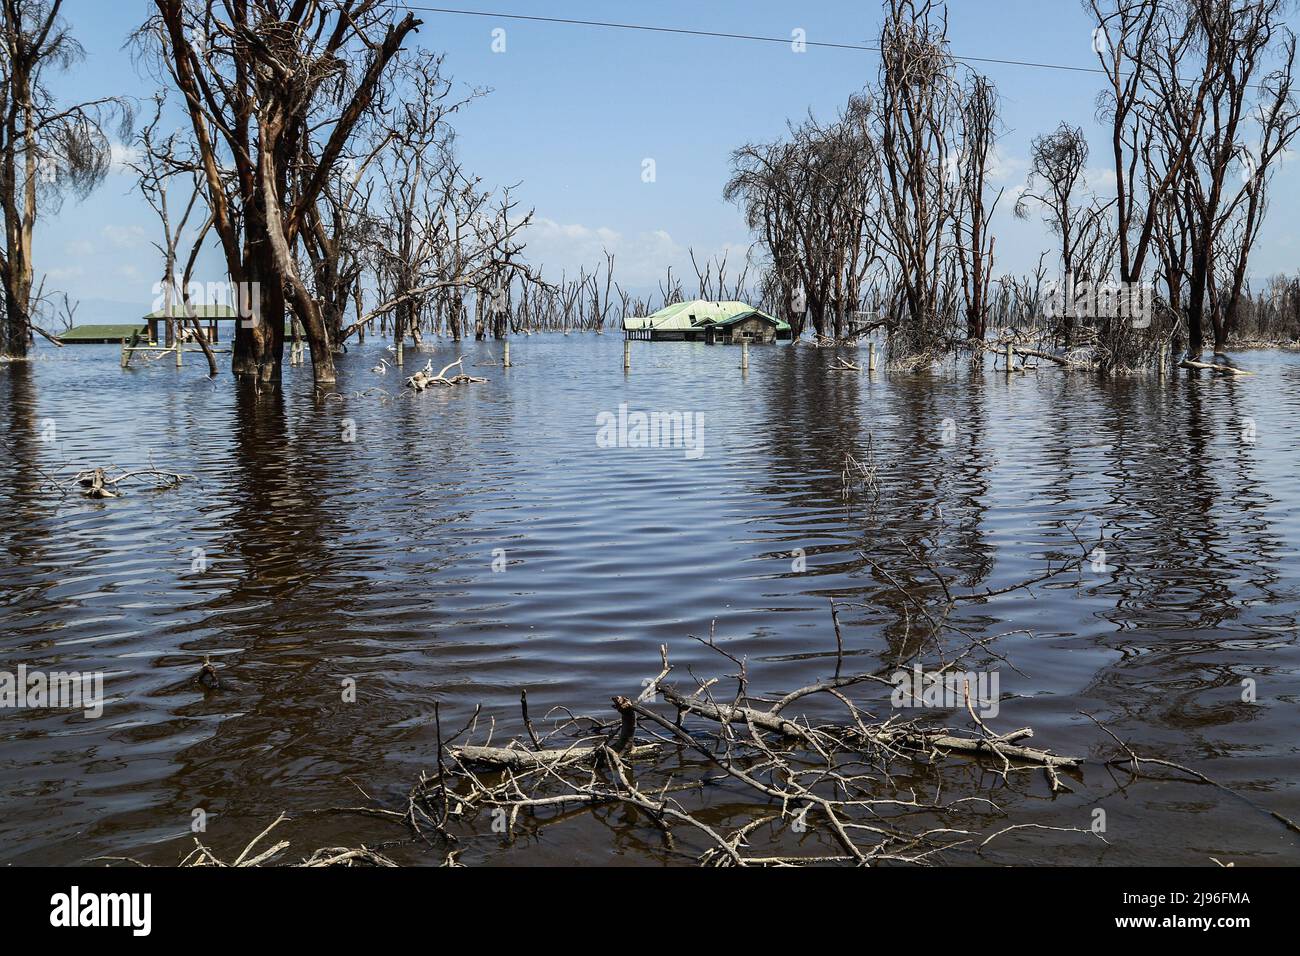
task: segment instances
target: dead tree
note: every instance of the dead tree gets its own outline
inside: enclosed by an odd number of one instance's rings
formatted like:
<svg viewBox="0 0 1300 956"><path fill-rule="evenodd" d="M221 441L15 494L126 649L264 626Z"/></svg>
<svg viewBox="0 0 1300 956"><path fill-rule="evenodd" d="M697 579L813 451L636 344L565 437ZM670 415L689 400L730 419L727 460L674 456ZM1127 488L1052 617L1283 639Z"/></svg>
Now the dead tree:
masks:
<svg viewBox="0 0 1300 956"><path fill-rule="evenodd" d="M757 234L768 266L768 298L777 314L788 316L797 337L808 320L817 336L843 336L851 313L857 308L863 278L876 258L876 214L879 186L876 143L871 130L872 103L869 96L855 96L835 122L823 124L812 119L791 128L789 140L740 147L732 155L732 175L724 190L724 198L741 206L751 229ZM703 298L712 298L712 264L706 274L695 264ZM725 285L725 260L718 263L718 295Z"/></svg>
<svg viewBox="0 0 1300 956"><path fill-rule="evenodd" d="M742 207L749 228L757 234L767 260L770 290L766 296L776 315L788 318L796 338L802 333L809 311L808 296L804 293L806 265L801 254L802 203L794 176L795 158L793 145L778 141L773 143L744 145L732 153L732 176L724 188L724 198ZM667 285L660 283L661 300L665 306L681 299L680 283L674 283L670 272ZM818 313L813 319L820 326L823 320Z"/></svg>
<svg viewBox="0 0 1300 956"><path fill-rule="evenodd" d="M954 79L955 65L948 47L946 17L928 0L890 0L880 38L881 147L885 186L881 204L885 222L885 248L894 262L904 308L905 351L922 353L934 347L944 335L939 305L943 267L948 254L947 239L956 208L956 190L949 163L958 156L952 140L960 109L959 89Z"/></svg>
<svg viewBox="0 0 1300 956"><path fill-rule="evenodd" d="M205 176L209 205L230 278L239 292L241 312L257 306L253 321L237 323L231 370L262 383L279 380L287 307L305 327L317 385L335 382L332 346L321 307L303 281L292 250L362 118L371 110L391 62L418 22L410 12L397 21L391 8L374 0L348 0L335 4L298 3L286 8L274 0L201 1L155 0L158 14L141 29L138 37L155 49L185 100ZM222 175L225 166L233 167L234 176Z"/></svg>
<svg viewBox="0 0 1300 956"><path fill-rule="evenodd" d="M1058 238L1062 277L1067 288L1076 276L1099 277L1094 271L1080 268L1081 262L1095 246L1101 230L1102 219L1113 202L1099 203L1091 194L1082 178L1089 158L1089 147L1082 128L1062 122L1054 132L1034 137L1031 144L1029 177L1015 207L1016 217L1023 219L1028 218L1031 204L1038 204L1043 210L1043 219ZM1069 343L1073 329L1073 309L1067 308L1062 317L1060 333L1065 342Z"/></svg>
<svg viewBox="0 0 1300 956"><path fill-rule="evenodd" d="M961 269L967 341L981 342L985 339L989 304L988 300L994 256L994 238L990 229L990 222L1003 191L991 191L987 181L988 162L996 136L997 110L996 90L986 77L975 75L964 93L960 113L960 134L958 180L958 208L953 220L956 259Z"/></svg>
<svg viewBox="0 0 1300 956"><path fill-rule="evenodd" d="M1189 159L1178 169L1178 195L1182 197L1190 236L1186 313L1188 329L1188 357L1194 360L1201 355L1207 311L1215 353L1224 353L1264 209L1264 192L1277 158L1288 148L1300 127L1300 120L1292 96L1295 36L1285 23L1286 5L1282 0L1196 0L1188 5L1189 31L1201 73L1195 86L1202 96L1201 102L1173 99L1172 108L1161 111L1161 121L1174 129L1172 138L1191 143ZM1164 90L1181 83L1168 71L1190 56L1161 59L1168 69L1159 75ZM1247 125L1253 118L1259 125L1259 141L1253 145L1241 143ZM1222 265L1227 288L1221 296L1216 284L1216 265Z"/></svg>
<svg viewBox="0 0 1300 956"><path fill-rule="evenodd" d="M380 305L369 315L393 313L395 342L419 335L417 316L430 291L422 278L438 258L441 245L447 241L447 225L438 214L452 201L447 167L455 162L451 149L452 133L446 119L464 103L451 99L451 81L442 74L442 57L422 52L402 67L401 74L411 93L380 119L386 130L386 144L376 168L384 189L377 234L376 262L380 279Z"/></svg>
<svg viewBox="0 0 1300 956"><path fill-rule="evenodd" d="M0 208L4 221L4 248L0 252L0 279L3 283L4 324L0 342L0 356L25 357L34 331L46 334L31 322L36 305L33 295L33 240L40 211L56 211L65 193L83 197L102 181L109 168L110 142L103 129L115 116L119 121L118 136L127 139L134 119L128 100L111 96L71 105L60 103L48 85L53 74L68 70L82 58L83 50L60 15L63 0L0 0Z"/></svg>
<svg viewBox="0 0 1300 956"><path fill-rule="evenodd" d="M611 292L613 285L613 274L614 254L602 248L605 261L603 271L603 286L601 280L601 267L599 263L589 279L589 285L592 303L591 314L591 328L598 333L602 333L611 305Z"/></svg>
<svg viewBox="0 0 1300 956"><path fill-rule="evenodd" d="M1164 0L1087 0L1095 26L1094 47L1106 78L1106 86L1098 99L1098 117L1109 129L1116 195L1115 210L1120 282L1139 281L1153 236L1157 213L1191 147L1188 140L1167 144L1168 168L1152 179L1142 162L1157 150L1155 121L1161 105L1148 97L1158 82L1157 45L1163 45L1165 62L1174 67L1189 38L1180 34L1163 8Z"/></svg>
<svg viewBox="0 0 1300 956"><path fill-rule="evenodd" d="M179 246L191 217L201 205L201 183L193 177L198 168L195 156L182 153L186 147L177 131L163 135L161 127L165 93L155 94L152 117L135 138L135 155L127 164L136 175L138 189L158 218L162 233L161 240L153 243L162 258L162 271L159 284L165 317L165 344L171 347L183 317L177 308L186 298L180 289L177 271ZM178 175L189 190L178 210L169 204L169 186Z"/></svg>
<svg viewBox="0 0 1300 956"><path fill-rule="evenodd" d="M379 168L385 187L385 203L376 235L380 302L343 335L379 315L394 314L396 339L408 337L419 343L421 315L432 309L439 310L454 341L464 337L464 296L473 289L496 291L516 276L531 281L534 273L519 259L525 247L521 237L533 217L531 211L521 215L508 187L498 192L480 188L481 178L468 174L432 114L421 108L408 115L408 131L393 139Z"/></svg>
<svg viewBox="0 0 1300 956"><path fill-rule="evenodd" d="M390 141L390 135L381 132L358 154L349 155L328 177L318 202L308 207L301 236L301 249L307 261L307 268L301 271L311 276L313 292L319 301L329 341L336 353L344 348L344 320L351 304L359 303L363 274L374 266L374 238L377 222L371 208L375 182L368 174L371 165ZM311 165L311 150L304 150L303 167Z"/></svg>
<svg viewBox="0 0 1300 956"><path fill-rule="evenodd" d="M69 331L75 325L75 314L80 306L79 300L74 300L65 292L60 292L59 318L62 332Z"/></svg>

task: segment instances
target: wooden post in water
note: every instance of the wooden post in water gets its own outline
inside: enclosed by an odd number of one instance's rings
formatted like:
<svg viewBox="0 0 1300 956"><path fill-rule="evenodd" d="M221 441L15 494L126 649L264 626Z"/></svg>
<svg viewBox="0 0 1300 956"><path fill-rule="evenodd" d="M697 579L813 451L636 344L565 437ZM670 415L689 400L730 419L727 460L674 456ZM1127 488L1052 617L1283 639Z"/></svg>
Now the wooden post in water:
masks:
<svg viewBox="0 0 1300 956"><path fill-rule="evenodd" d="M868 343L868 360L867 367L869 373L874 373L876 361L875 354L875 344L874 341Z"/></svg>
<svg viewBox="0 0 1300 956"><path fill-rule="evenodd" d="M1014 351L1012 343L1008 342L1005 349L1006 374L1009 376L1013 373L1013 369Z"/></svg>
<svg viewBox="0 0 1300 956"><path fill-rule="evenodd" d="M175 359L175 364L177 368L182 368L182 344L183 338L181 333L182 329L178 328L175 332L174 337Z"/></svg>
<svg viewBox="0 0 1300 956"><path fill-rule="evenodd" d="M396 343L396 365L400 368L403 364L404 339L398 339Z"/></svg>
<svg viewBox="0 0 1300 956"><path fill-rule="evenodd" d="M625 371L629 371L631 366L630 361L630 339L625 337L623 353L623 367Z"/></svg>
<svg viewBox="0 0 1300 956"><path fill-rule="evenodd" d="M742 346L741 363L740 367L742 371L748 371L749 365L748 340L742 339Z"/></svg>
<svg viewBox="0 0 1300 956"><path fill-rule="evenodd" d="M127 345L127 339L122 338L121 343L122 350L121 353L121 367L124 369L128 367L130 356Z"/></svg>
<svg viewBox="0 0 1300 956"><path fill-rule="evenodd" d="M504 341L503 364L503 368L511 368L510 351L510 343L508 339Z"/></svg>

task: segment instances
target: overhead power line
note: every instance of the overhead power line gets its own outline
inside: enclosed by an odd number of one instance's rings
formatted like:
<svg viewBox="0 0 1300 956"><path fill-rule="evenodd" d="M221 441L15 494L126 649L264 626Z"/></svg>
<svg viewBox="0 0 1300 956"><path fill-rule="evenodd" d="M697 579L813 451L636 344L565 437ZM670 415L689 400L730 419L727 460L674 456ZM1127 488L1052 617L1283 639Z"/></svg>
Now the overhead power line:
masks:
<svg viewBox="0 0 1300 956"><path fill-rule="evenodd" d="M438 14L592 27L600 28L771 43L791 44L792 38L692 29L617 22L445 8L398 2L391 0L386 5L412 11ZM964 62L1018 66L1022 67L1106 75L1106 71L1100 68L1002 58L954 55L954 59ZM809 47L849 50L860 52L879 52L879 45L846 43L805 39L803 43Z"/></svg>

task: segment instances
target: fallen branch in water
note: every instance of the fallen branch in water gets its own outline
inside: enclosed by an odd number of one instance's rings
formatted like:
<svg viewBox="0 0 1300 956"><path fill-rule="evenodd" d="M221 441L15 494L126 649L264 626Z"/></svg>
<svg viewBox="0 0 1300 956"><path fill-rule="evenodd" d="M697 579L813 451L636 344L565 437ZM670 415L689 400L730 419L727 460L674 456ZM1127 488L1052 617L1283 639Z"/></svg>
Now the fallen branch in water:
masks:
<svg viewBox="0 0 1300 956"><path fill-rule="evenodd" d="M84 495L93 498L115 498L123 495L116 486L129 481L148 481L154 488L165 489L178 487L180 483L192 476L152 468L124 471L111 477L103 467L97 467L78 472L67 484L79 488Z"/></svg>
<svg viewBox="0 0 1300 956"><path fill-rule="evenodd" d="M1059 354L1042 349L1021 344L1025 337L1021 335L1011 335L988 343L987 348L1000 356L1004 356L1009 345L1013 360L1016 355L1026 358L1034 358L1049 362L1063 368L1078 370L1095 370L1097 363L1085 355L1077 352L1073 353ZM1012 371L1028 371L1030 367L1023 364Z"/></svg>
<svg viewBox="0 0 1300 956"><path fill-rule="evenodd" d="M1253 372L1228 364L1225 356L1223 362L1209 363L1187 357L1179 362L1180 367L1192 370L1207 370L1222 375L1240 376L1254 374Z"/></svg>
<svg viewBox="0 0 1300 956"><path fill-rule="evenodd" d="M287 813L281 813L275 820L245 846L233 862L226 862L195 836L195 847L177 865L184 868L210 867L229 868L255 868L270 863L291 845L288 840L281 840L255 853L258 844L278 826L290 819ZM349 867L363 865L397 868L398 864L373 848L360 846L355 848L339 847L321 847L293 866L311 868L338 866ZM149 865L131 857L108 856L93 858L90 862L119 862L145 867Z"/></svg>
<svg viewBox="0 0 1300 956"><path fill-rule="evenodd" d="M516 747L485 747L467 746L451 749L451 757L468 764L500 768L525 769L544 767L560 767L568 764L599 759L608 751L634 758L655 755L660 749L654 745L635 747L631 746L636 723L630 701L623 697L615 697L612 702L621 717L619 731L596 745L574 745L566 748L526 750ZM526 694L523 698L526 708Z"/></svg>
<svg viewBox="0 0 1300 956"><path fill-rule="evenodd" d="M479 383L487 382L486 378L471 376L463 372L463 356L441 369L437 374L433 374L431 359L427 362L426 367L408 378L405 384L418 391L422 391L432 385L451 387L462 384ZM449 379L445 374L456 366L461 366L462 371Z"/></svg>
<svg viewBox="0 0 1300 956"><path fill-rule="evenodd" d="M665 698L677 707L680 715L694 713L720 723L748 725L812 743L831 736L840 744L853 737L862 743L893 749L902 747L927 753L950 752L978 756L1010 757L1026 763L1056 767L1078 767L1082 758L1058 756L1046 751L1014 745L1011 741L1033 736L1032 728L1024 728L1005 735L984 737L960 737L944 732L931 732L910 727L892 727L887 724L874 726L821 728L816 731L780 716L776 708L766 711L734 705L721 705L695 697L685 697L666 686L660 685ZM855 683L873 681L892 686L891 682L873 674L863 674L794 691L795 696L841 688Z"/></svg>
<svg viewBox="0 0 1300 956"><path fill-rule="evenodd" d="M654 826L671 854L692 856L699 864L735 866L842 862L869 865L886 860L919 864L961 845L974 852L980 833L939 824L922 827L916 819L1002 812L989 799L972 796L941 803L936 797L943 789L936 777L935 799L921 799L915 791L919 777L936 774L950 755L983 764L1002 777L1020 770L1076 768L1082 759L1025 746L1030 728L995 735L971 710L976 732L969 735L898 719L875 720L845 694L851 687L894 684L876 673L837 677L794 690L764 707L748 694L744 663L709 641L706 645L740 667L736 696L720 700L713 695L715 680L702 682L691 692L680 691L666 680L671 670L666 647L661 648L662 669L635 700L613 697L616 724L563 712L564 720L548 735L539 735L520 696L525 735L503 746L459 744L440 739L437 777L423 775L411 798L411 814L450 840L453 824L468 826L479 813L492 814L495 832L513 833L522 815L560 819L604 805L621 803ZM828 696L849 712L846 721L819 724L787 715L792 703L816 695ZM684 798L722 786L735 820L725 826ZM817 828L831 852L797 852L804 835ZM761 826L778 851L756 855L748 847ZM676 843L678 830L692 834L701 847L689 854ZM654 708L660 698L676 711L673 718ZM559 733L575 737L566 747L552 742ZM478 727L478 713L454 739ZM895 775L910 781L905 788L894 784Z"/></svg>
<svg viewBox="0 0 1300 956"><path fill-rule="evenodd" d="M1063 367L1072 368L1088 368L1090 365L1042 350L1013 345L1012 349L1013 355L1017 355L1045 360Z"/></svg>
<svg viewBox="0 0 1300 956"><path fill-rule="evenodd" d="M1106 761L1107 766L1126 766L1135 778L1148 776L1142 773L1142 765L1149 764L1180 772L1187 775L1194 782L1211 786L1241 801L1256 810L1269 816L1293 832L1300 833L1300 824L1277 811L1261 806L1252 799L1196 770L1165 759L1144 756L1134 751L1130 745L1119 737L1094 715L1085 711L1079 711L1118 744L1126 755ZM1148 779L1169 780L1178 778L1153 777Z"/></svg>

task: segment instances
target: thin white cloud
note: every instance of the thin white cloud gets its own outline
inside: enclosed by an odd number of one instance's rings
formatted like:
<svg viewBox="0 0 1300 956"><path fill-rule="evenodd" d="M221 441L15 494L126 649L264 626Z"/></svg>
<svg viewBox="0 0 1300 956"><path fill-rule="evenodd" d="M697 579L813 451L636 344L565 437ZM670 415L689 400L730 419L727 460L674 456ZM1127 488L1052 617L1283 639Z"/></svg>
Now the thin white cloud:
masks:
<svg viewBox="0 0 1300 956"><path fill-rule="evenodd" d="M677 241L668 230L657 229L626 235L608 227L572 223L566 224L540 217L531 224L525 236L527 243L526 258L535 266L541 266L547 279L558 282L562 272L571 281L583 267L590 274L595 268L604 269L604 251L614 254L614 278L621 288L639 297L656 298L671 266L674 282L680 281L685 295L695 294L697 281L688 246ZM743 271L752 244L746 239L711 247L694 244L695 257L701 268L712 262L716 282L716 261L725 255L728 294ZM758 269L751 269L747 278L751 287L758 279Z"/></svg>
<svg viewBox="0 0 1300 956"><path fill-rule="evenodd" d="M124 249L133 248L141 243L144 238L144 229L138 225L130 225L126 226L111 224L103 227L101 233L102 237L114 247Z"/></svg>
<svg viewBox="0 0 1300 956"><path fill-rule="evenodd" d="M1109 197L1115 195L1117 179L1113 168L1105 167L1087 167L1083 173L1083 178L1086 185L1098 195Z"/></svg>
<svg viewBox="0 0 1300 956"><path fill-rule="evenodd" d="M110 143L110 172L116 174L134 174L127 164L136 161L141 156L138 148L132 145L115 141Z"/></svg>
<svg viewBox="0 0 1300 956"><path fill-rule="evenodd" d="M679 266L680 261L687 258L685 247L676 242L666 230L654 230L629 237L607 226L589 226L577 223L560 223L547 218L538 218L530 225L526 233L527 257L530 262L542 265L549 279L558 279L562 271L572 278L584 266L589 272L598 265L603 268L606 250L614 255L614 277L623 287L652 285L664 276L668 264Z"/></svg>
<svg viewBox="0 0 1300 956"><path fill-rule="evenodd" d="M995 183L1004 183L1023 179L1029 169L1029 163L1026 158L1009 154L995 143L990 152L986 167L986 176L989 181Z"/></svg>

